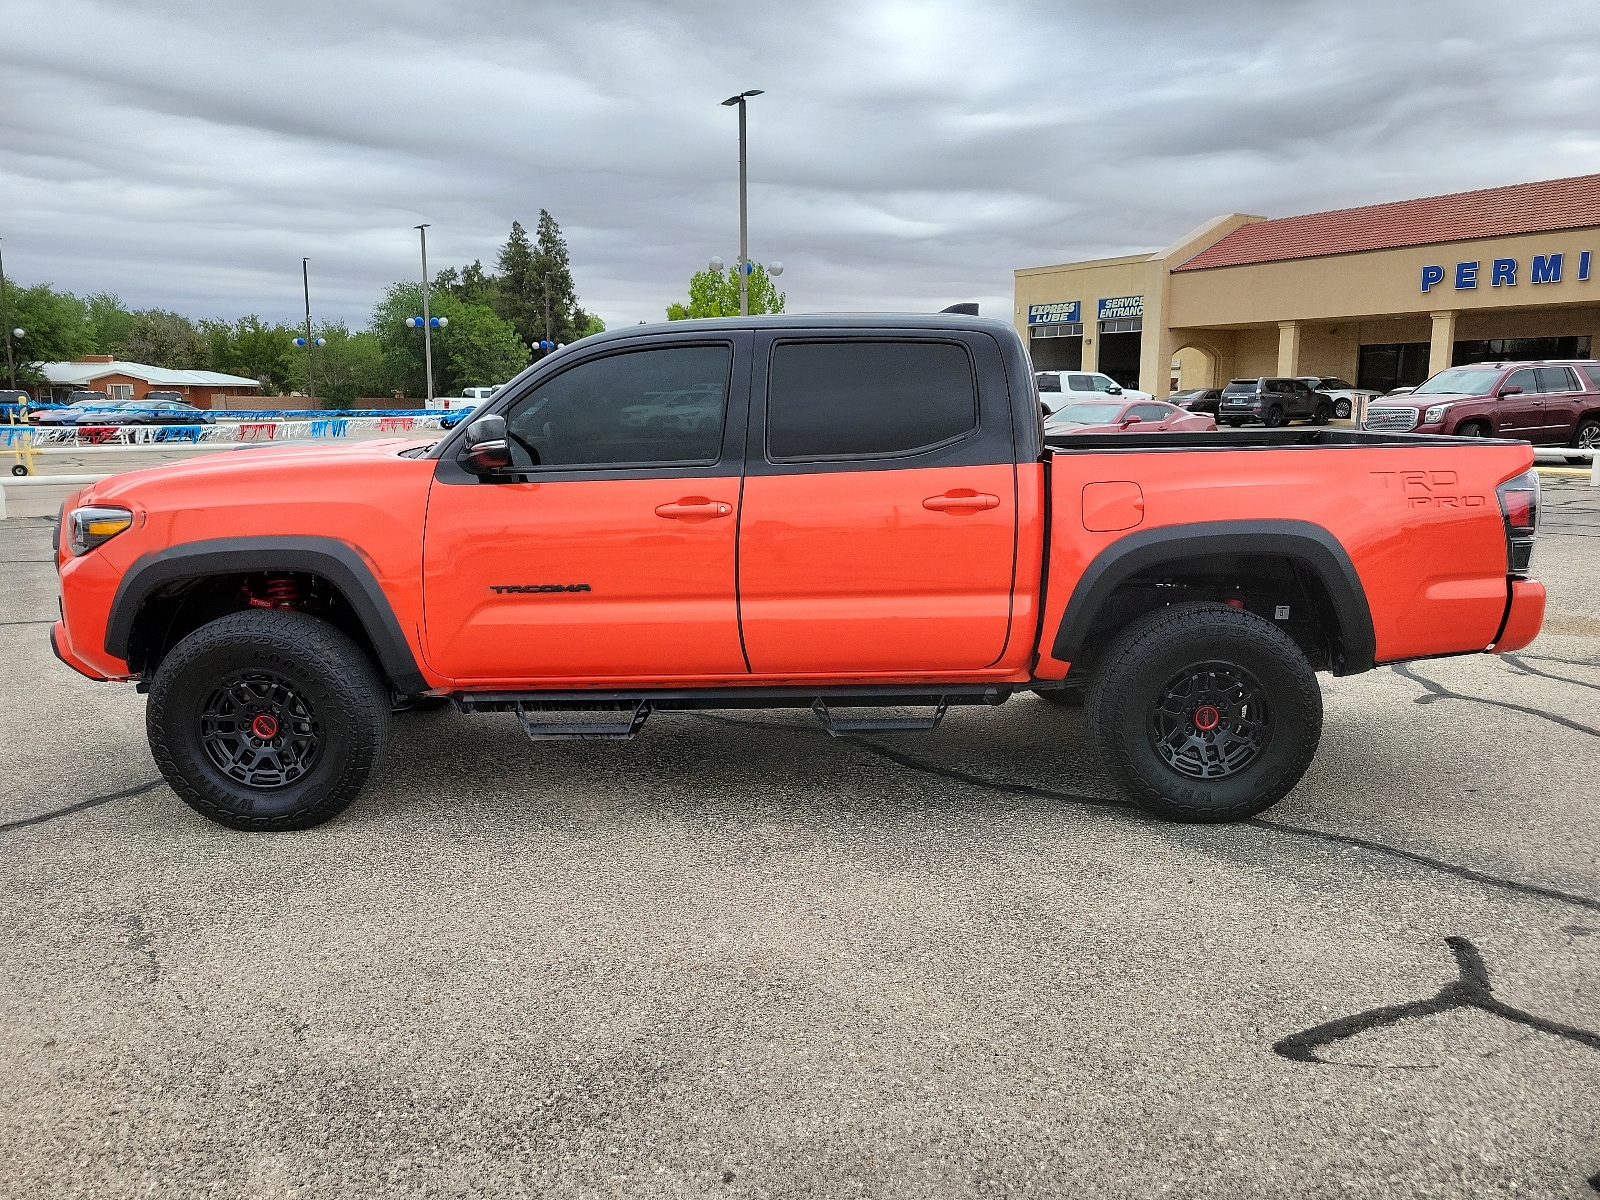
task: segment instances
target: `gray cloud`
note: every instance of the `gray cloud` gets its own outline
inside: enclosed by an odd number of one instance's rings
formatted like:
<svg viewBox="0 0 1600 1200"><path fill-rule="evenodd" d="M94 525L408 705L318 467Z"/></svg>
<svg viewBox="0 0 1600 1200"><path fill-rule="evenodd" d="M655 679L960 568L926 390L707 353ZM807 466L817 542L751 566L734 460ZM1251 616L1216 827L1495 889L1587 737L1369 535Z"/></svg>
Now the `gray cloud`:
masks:
<svg viewBox="0 0 1600 1200"><path fill-rule="evenodd" d="M963 298L1008 311L1013 268L1161 246L1216 212L1290 213L1600 170L1600 38L1589 3L1548 0L1511 9L1491 0L1073 4L987 0L857 0L853 3L518 3L337 0L307 12L252 1L9 0L0 30L0 226L11 276L204 315L294 317L301 255L312 257L317 312L361 323L386 282L416 274L415 223L430 220L430 259L440 265L491 257L512 221L549 207L567 231L581 298L612 325L656 318L709 256L736 254L734 117L717 102L745 86L767 89L751 106L752 255L784 261L791 309L933 308Z"/></svg>

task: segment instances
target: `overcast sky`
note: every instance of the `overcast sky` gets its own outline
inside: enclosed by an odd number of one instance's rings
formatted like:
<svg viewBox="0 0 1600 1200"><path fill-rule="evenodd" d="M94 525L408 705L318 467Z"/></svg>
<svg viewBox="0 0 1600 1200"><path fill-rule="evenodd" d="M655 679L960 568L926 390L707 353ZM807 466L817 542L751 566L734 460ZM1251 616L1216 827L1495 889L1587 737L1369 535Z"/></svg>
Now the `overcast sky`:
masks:
<svg viewBox="0 0 1600 1200"><path fill-rule="evenodd" d="M1389 0L1120 2L852 0L842 3L515 3L490 0L327 0L307 7L236 0L7 0L0 7L0 230L8 276L203 316L297 319L302 255L312 258L314 312L361 326L386 282L418 275L415 223L429 221L432 268L492 257L514 217L531 227L544 206L564 227L581 301L613 326L657 318L711 255L737 256L736 116L718 102L742 88L766 89L750 106L751 255L783 262L790 310L930 309L973 298L996 316L1009 314L1014 268L1158 248L1218 212L1282 215L1600 170L1600 27L1592 0Z"/></svg>

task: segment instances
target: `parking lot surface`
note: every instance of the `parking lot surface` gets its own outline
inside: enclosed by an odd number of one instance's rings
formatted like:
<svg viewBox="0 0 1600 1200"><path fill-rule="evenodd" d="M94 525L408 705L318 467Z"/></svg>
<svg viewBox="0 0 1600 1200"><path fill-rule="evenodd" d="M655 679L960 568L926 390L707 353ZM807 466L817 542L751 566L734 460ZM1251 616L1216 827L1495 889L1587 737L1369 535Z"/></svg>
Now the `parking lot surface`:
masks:
<svg viewBox="0 0 1600 1200"><path fill-rule="evenodd" d="M808 713L660 714L629 744L529 744L510 716L398 715L386 764L349 812L311 832L252 836L210 825L162 784L144 744L142 696L72 675L47 648L56 595L47 519L0 522L0 1013L0 1196L1595 1196L1600 1141L1600 489L1553 477L1533 572L1551 588L1546 632L1525 653L1412 663L1324 684L1328 720L1321 751L1300 787L1260 819L1227 828L1158 824L1118 801L1094 766L1081 716L1023 695L997 710L956 709L935 734L828 738Z"/></svg>

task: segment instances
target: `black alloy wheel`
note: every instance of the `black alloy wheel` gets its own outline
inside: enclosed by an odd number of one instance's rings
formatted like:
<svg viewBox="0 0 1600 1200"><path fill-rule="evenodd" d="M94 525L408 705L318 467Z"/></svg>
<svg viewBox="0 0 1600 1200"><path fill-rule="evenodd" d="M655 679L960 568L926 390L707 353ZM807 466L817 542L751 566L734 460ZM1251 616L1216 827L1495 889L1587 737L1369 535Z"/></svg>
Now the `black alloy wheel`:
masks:
<svg viewBox="0 0 1600 1200"><path fill-rule="evenodd" d="M1328 424L1332 416L1331 406L1326 401L1318 402L1312 417L1311 424L1320 426Z"/></svg>
<svg viewBox="0 0 1600 1200"><path fill-rule="evenodd" d="M1091 734L1106 770L1129 798L1150 814L1178 821L1219 822L1243 820L1272 806L1296 785L1312 761L1322 733L1322 697L1313 671L1297 644L1272 622L1244 610L1213 603L1183 603L1159 609L1136 620L1114 638L1095 670L1086 705Z"/></svg>
<svg viewBox="0 0 1600 1200"><path fill-rule="evenodd" d="M1274 404L1267 412L1265 416L1266 427L1273 428L1281 427L1287 424L1287 417L1282 407Z"/></svg>
<svg viewBox="0 0 1600 1200"><path fill-rule="evenodd" d="M168 653L151 679L146 718L148 739L157 767L181 799L213 821L238 829L272 831L309 828L335 816L353 801L379 759L387 733L391 696L389 685L366 654L343 632L312 615L290 610L253 609L223 616L187 635Z"/></svg>

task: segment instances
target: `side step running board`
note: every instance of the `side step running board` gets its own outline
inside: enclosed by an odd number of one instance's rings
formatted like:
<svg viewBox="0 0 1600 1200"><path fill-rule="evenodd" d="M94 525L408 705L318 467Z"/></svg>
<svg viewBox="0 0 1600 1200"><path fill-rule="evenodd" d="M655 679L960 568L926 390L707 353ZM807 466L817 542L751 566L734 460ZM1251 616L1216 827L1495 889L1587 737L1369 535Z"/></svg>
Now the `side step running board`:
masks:
<svg viewBox="0 0 1600 1200"><path fill-rule="evenodd" d="M830 736L837 737L843 734L863 732L921 732L934 730L940 724L949 706L949 697L941 696L935 712L931 717L902 718L840 718L830 712L825 699L818 697L812 702L812 711Z"/></svg>
<svg viewBox="0 0 1600 1200"><path fill-rule="evenodd" d="M639 733L652 711L649 701L640 700L631 708L617 711L612 721L531 720L529 715L547 712L570 714L573 710L567 707L548 707L536 702L516 704L515 711L520 727L531 740L630 740Z"/></svg>

